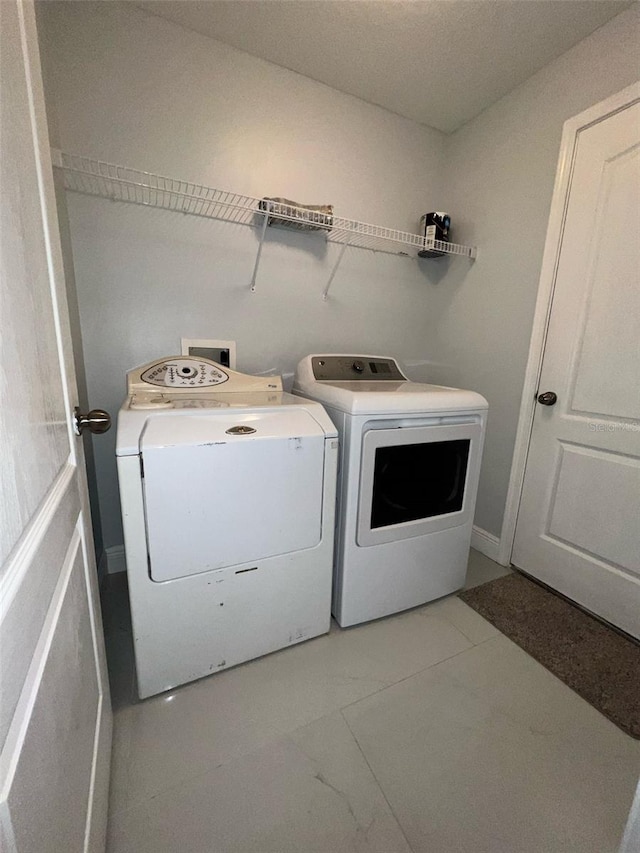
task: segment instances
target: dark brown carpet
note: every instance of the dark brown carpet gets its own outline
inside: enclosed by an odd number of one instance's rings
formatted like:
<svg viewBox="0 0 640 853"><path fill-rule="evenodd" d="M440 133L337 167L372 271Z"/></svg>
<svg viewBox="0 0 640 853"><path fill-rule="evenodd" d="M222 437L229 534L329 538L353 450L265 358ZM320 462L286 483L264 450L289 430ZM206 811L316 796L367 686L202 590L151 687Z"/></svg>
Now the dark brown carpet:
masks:
<svg viewBox="0 0 640 853"><path fill-rule="evenodd" d="M625 732L640 740L640 646L552 592L517 572L460 593L459 597Z"/></svg>

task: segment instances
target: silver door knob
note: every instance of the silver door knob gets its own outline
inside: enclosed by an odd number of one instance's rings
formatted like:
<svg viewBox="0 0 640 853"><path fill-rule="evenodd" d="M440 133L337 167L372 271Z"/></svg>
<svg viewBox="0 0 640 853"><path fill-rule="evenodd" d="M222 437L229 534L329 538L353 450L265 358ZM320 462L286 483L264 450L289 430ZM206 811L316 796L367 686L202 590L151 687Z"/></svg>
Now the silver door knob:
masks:
<svg viewBox="0 0 640 853"><path fill-rule="evenodd" d="M91 410L86 414L81 413L80 409L77 406L74 410L75 431L79 436L86 429L95 434L100 434L109 430L111 426L111 417L106 411L98 409Z"/></svg>
<svg viewBox="0 0 640 853"><path fill-rule="evenodd" d="M555 392L549 391L540 394L537 398L538 402L543 405L548 406L553 406L557 401L557 396Z"/></svg>

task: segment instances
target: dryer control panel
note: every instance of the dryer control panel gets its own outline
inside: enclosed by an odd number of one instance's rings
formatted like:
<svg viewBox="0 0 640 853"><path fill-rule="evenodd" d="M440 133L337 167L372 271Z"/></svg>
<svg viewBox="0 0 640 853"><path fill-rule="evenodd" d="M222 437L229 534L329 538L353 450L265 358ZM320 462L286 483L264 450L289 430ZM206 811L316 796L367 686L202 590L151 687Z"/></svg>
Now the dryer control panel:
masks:
<svg viewBox="0 0 640 853"><path fill-rule="evenodd" d="M316 380L323 381L345 381L364 380L368 382L374 381L407 380L393 358L363 355L319 355L311 357L313 375Z"/></svg>

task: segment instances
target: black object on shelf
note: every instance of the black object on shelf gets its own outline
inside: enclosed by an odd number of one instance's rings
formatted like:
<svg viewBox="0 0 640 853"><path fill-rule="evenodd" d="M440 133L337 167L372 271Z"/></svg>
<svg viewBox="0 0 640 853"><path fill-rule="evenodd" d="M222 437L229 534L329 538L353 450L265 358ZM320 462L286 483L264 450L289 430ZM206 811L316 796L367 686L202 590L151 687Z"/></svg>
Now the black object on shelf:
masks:
<svg viewBox="0 0 640 853"><path fill-rule="evenodd" d="M440 257L446 253L433 248L427 248L430 243L433 247L434 241L449 242L450 215L444 212L429 212L422 216L420 223L420 233L424 238L426 247L418 252L418 256L429 258Z"/></svg>

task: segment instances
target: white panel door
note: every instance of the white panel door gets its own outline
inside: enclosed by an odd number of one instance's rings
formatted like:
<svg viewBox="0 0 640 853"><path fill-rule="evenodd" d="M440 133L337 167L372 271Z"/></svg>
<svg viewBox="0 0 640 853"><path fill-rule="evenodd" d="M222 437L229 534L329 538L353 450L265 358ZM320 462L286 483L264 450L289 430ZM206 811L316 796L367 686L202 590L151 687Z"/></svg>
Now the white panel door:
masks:
<svg viewBox="0 0 640 853"><path fill-rule="evenodd" d="M75 436L71 417L77 400L40 70L33 3L0 0L0 230L1 316L0 426L2 437L0 464L1 507L0 528L0 848L8 853L71 853L104 850L112 719L106 673L81 440Z"/></svg>
<svg viewBox="0 0 640 853"><path fill-rule="evenodd" d="M606 111L578 130L561 241L557 259L554 291L538 393L554 392L557 402L538 398L527 462L512 563L629 633L640 638L640 105L637 96L610 113Z"/></svg>

